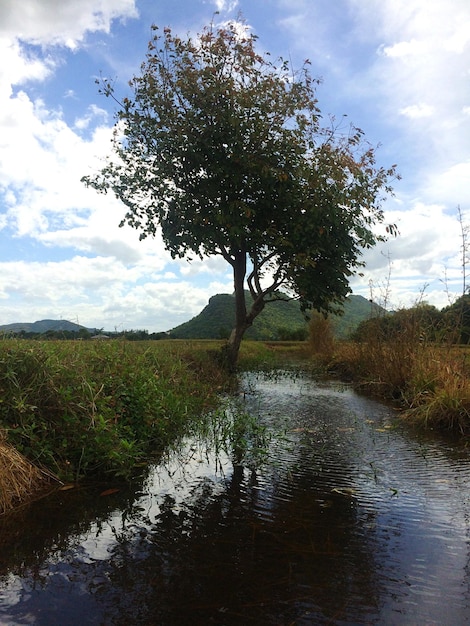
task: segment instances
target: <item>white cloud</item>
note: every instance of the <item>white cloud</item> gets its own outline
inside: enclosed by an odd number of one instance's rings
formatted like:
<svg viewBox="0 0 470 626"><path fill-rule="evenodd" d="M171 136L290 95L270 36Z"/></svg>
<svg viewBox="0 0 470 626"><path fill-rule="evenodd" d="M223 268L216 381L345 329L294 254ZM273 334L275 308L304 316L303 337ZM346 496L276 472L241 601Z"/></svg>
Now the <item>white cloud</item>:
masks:
<svg viewBox="0 0 470 626"><path fill-rule="evenodd" d="M109 118L109 113L105 109L98 107L95 103L88 106L86 114L83 116L75 119L74 128L80 131L88 128L92 123L96 124L97 120L99 120L103 123L108 122Z"/></svg>
<svg viewBox="0 0 470 626"><path fill-rule="evenodd" d="M442 168L439 172L433 172L425 179L423 187L427 198L447 205L450 209L454 209L458 204L470 211L470 157L467 161L455 163L446 168Z"/></svg>
<svg viewBox="0 0 470 626"><path fill-rule="evenodd" d="M226 261L220 256L216 256L212 257L207 257L202 260L197 258L192 260L189 262L185 261L185 264L181 266L180 273L186 277L196 276L202 273L217 274L222 274L227 272L229 267Z"/></svg>
<svg viewBox="0 0 470 626"><path fill-rule="evenodd" d="M228 12L232 11L237 7L239 3L238 0L213 0L216 10L221 12L224 11Z"/></svg>
<svg viewBox="0 0 470 626"><path fill-rule="evenodd" d="M36 44L47 45L64 45L73 49L84 37L87 32L109 32L111 23L115 19L137 18L137 11L134 0L49 0L45 1L31 0L3 0L0 4L0 36L6 36Z"/></svg>
<svg viewBox="0 0 470 626"><path fill-rule="evenodd" d="M388 46L383 45L379 47L379 53L387 57L395 58L404 57L421 54L427 50L427 44L413 39L410 41L404 41Z"/></svg>
<svg viewBox="0 0 470 626"><path fill-rule="evenodd" d="M2 60L0 67L0 102L7 99L13 94L13 85L21 85L28 81L41 81L50 76L55 67L55 63L51 57L39 58L31 53L26 53L14 38L0 37L0 57ZM2 117L6 114L2 111Z"/></svg>
<svg viewBox="0 0 470 626"><path fill-rule="evenodd" d="M422 103L410 105L399 110L400 115L413 119L428 117L432 116L435 110L433 106Z"/></svg>
<svg viewBox="0 0 470 626"><path fill-rule="evenodd" d="M401 210L388 211L386 217L387 222L397 224L400 233L397 238L390 238L387 242L365 252L364 259L367 264L363 277L355 277L352 284L355 292L369 297L370 283L379 291L384 289L390 272L390 299L393 306L411 306L415 302L423 288L428 285L424 298L439 308L448 305L448 297L446 287L458 293L461 288L462 279L460 254L461 238L460 228L455 209L452 214L441 204L425 204L417 202L405 211Z"/></svg>
<svg viewBox="0 0 470 626"><path fill-rule="evenodd" d="M8 101L12 116L16 110L16 116L11 124L3 125L0 146L0 161L2 165L0 172L0 184L5 188L9 188L9 197L15 196L14 206L9 213L11 225L19 235L35 236L50 227L51 221L68 222L74 211L86 209L91 198L80 182L80 176L83 172L85 163L97 166L97 156L107 150L110 133L109 129L96 131L91 141L87 143L77 135L61 120L59 115L46 112L40 103L33 104L22 91L17 97ZM108 140L103 146L103 134Z"/></svg>
<svg viewBox="0 0 470 626"><path fill-rule="evenodd" d="M2 279L0 290L0 320L4 323L62 317L90 327L100 326L108 330L127 328L145 328L152 332L169 330L199 313L214 293L230 291L230 283L213 282L203 288L186 281L175 282L171 277L155 275L151 281L141 282L145 274L137 268L131 268L111 257L100 257L90 258L77 256L69 260L61 262L37 263L18 262L0 263ZM24 318L26 310L28 319Z"/></svg>

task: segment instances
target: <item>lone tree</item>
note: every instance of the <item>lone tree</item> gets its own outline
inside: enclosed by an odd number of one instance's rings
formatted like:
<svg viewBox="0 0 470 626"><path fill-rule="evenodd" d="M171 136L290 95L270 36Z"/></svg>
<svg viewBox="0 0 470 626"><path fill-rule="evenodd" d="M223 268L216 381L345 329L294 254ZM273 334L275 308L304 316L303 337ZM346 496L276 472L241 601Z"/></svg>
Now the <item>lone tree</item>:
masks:
<svg viewBox="0 0 470 626"><path fill-rule="evenodd" d="M304 310L310 307L326 313L336 309L350 291L348 279L361 264L361 249L370 247L383 238L373 232L374 225L383 221L381 202L391 190L389 183L396 170L376 167L375 149L364 142L362 130L350 126L344 133L331 122L323 127L315 93L319 81L311 78L308 61L295 73L283 58L275 62L256 51L256 39L242 23L232 23L217 27L212 24L194 38L181 39L166 27L161 34L155 25L141 73L130 81L131 97L119 100L111 83L103 78L100 91L119 104L114 132L113 155L99 173L82 178L85 184L105 193L111 190L128 208L121 225L127 224L139 230L141 239L159 232L173 257L220 255L233 267L236 323L225 348L228 368L235 369L242 336L270 300L291 297L298 297ZM244 291L247 286L252 296L248 305Z"/></svg>

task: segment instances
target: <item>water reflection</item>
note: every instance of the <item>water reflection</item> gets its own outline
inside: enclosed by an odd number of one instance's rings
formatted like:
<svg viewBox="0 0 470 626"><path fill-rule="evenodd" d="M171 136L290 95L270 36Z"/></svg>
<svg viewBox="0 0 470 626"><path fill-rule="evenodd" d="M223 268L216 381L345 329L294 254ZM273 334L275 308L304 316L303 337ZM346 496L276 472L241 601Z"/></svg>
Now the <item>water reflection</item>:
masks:
<svg viewBox="0 0 470 626"><path fill-rule="evenodd" d="M470 622L468 552L470 463L465 449L435 437L424 438L397 426L392 410L343 388L285 374L274 379L251 375L244 378L241 396L247 410L258 415L274 432L286 435L270 443L269 463L261 468L234 466L228 454L215 456L194 439L132 488L101 498L99 488L60 493L35 505L0 530L10 538L2 547L3 563L0 567L0 622L8 624L220 624L462 624Z"/></svg>

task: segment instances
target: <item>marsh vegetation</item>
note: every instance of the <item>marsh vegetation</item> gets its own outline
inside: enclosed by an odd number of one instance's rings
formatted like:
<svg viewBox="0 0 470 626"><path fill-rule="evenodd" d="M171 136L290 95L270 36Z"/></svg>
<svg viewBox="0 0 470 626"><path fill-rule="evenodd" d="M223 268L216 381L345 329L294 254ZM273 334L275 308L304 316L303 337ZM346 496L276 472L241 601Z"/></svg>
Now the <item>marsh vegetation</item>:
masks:
<svg viewBox="0 0 470 626"><path fill-rule="evenodd" d="M0 497L1 510L10 508L31 495L32 487L47 474L47 481L55 479L63 483L102 478L127 479L141 466L155 461L173 443L195 429L204 415L220 403L220 395L230 389L235 380L220 365L220 342L189 341L133 342L121 341L99 342L61 341L35 341L11 339L0 341L0 463L12 468L11 458L23 460L14 465L15 471L2 475L9 486L2 485ZM271 367L275 360L275 350L263 344L248 341L242 352L245 366L262 368ZM25 472L30 478L24 480Z"/></svg>
<svg viewBox="0 0 470 626"><path fill-rule="evenodd" d="M328 321L321 317L313 317L310 328L310 349L315 358L324 365L327 370L344 379L353 381L357 389L387 400L393 400L402 411L401 416L425 427L449 430L465 435L470 431L470 349L467 342L470 297L466 296L462 300L442 312L428 305L421 305L386 316L372 318L360 325L351 341L335 341Z"/></svg>
<svg viewBox="0 0 470 626"><path fill-rule="evenodd" d="M0 342L0 459L4 466L17 468L3 479L10 485L1 489L1 510L8 510L54 480L66 483L105 478L128 480L139 468L157 460L171 445L201 426L201 420L220 405L222 395L236 387L237 378L229 374L220 363L221 341L186 341L132 342L120 340L105 342L5 340ZM271 370L302 361L302 367L315 370L317 378L330 375L351 381L361 391L395 402L403 418L426 427L455 431L465 437L470 430L470 354L468 348L450 341L447 334L438 342L435 332L426 334L414 314L402 315L402 323L391 333L390 322L375 318L366 323L354 341L336 341L328 320L320 315L312 317L309 342L242 342L239 370ZM220 428L239 429L241 425L225 424ZM17 466L10 462L14 456Z"/></svg>

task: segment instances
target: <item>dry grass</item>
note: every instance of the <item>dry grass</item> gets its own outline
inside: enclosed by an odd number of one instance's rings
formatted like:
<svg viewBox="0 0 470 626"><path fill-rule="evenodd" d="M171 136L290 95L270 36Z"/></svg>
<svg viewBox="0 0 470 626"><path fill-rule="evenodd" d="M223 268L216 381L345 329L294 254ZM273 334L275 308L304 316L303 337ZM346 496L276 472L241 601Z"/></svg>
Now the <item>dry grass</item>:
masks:
<svg viewBox="0 0 470 626"><path fill-rule="evenodd" d="M333 354L335 345L334 334L330 318L324 316L315 311L312 313L309 325L309 346L311 354L326 361L330 360Z"/></svg>
<svg viewBox="0 0 470 626"><path fill-rule="evenodd" d="M468 361L468 349L464 348L433 347L426 351L425 356L416 365L413 378L409 387L408 409L403 416L407 418L433 428L443 428L466 434L470 433L470 369Z"/></svg>
<svg viewBox="0 0 470 626"><path fill-rule="evenodd" d="M470 352L468 348L449 345L402 341L384 342L370 340L362 343L342 343L337 345L332 361L332 367L340 375L354 380L360 389L387 398L392 398L399 401L405 410L402 414L404 418L427 427L456 431L465 434L470 433Z"/></svg>
<svg viewBox="0 0 470 626"><path fill-rule="evenodd" d="M49 486L52 481L52 477L33 465L13 447L7 441L4 434L0 430L0 516L28 500L35 494Z"/></svg>

